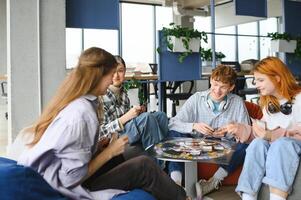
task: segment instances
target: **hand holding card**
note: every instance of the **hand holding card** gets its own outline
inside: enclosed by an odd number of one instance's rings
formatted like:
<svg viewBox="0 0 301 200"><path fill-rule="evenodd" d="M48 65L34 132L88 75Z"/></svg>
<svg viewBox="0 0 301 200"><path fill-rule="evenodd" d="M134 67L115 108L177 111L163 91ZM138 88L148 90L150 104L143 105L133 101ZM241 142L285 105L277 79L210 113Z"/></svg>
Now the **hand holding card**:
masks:
<svg viewBox="0 0 301 200"><path fill-rule="evenodd" d="M215 137L222 138L220 137L224 137L227 132L227 129L223 128L219 128L215 129L212 135Z"/></svg>

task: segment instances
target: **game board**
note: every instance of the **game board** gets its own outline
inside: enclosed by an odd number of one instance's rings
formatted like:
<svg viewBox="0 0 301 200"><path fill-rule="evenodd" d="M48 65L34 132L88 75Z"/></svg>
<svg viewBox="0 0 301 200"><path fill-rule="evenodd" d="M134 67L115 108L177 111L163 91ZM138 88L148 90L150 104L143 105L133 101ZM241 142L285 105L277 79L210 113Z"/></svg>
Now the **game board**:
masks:
<svg viewBox="0 0 301 200"><path fill-rule="evenodd" d="M212 140L200 138L177 138L165 141L155 145L154 149L157 155L161 157L176 159L195 160L208 160L218 158L223 156L231 152L231 145L226 142L219 140Z"/></svg>

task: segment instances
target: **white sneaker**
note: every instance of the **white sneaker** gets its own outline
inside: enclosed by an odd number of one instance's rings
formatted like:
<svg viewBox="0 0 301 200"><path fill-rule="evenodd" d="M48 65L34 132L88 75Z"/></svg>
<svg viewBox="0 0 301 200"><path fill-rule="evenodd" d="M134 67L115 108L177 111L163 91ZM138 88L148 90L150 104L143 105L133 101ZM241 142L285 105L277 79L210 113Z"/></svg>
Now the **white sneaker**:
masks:
<svg viewBox="0 0 301 200"><path fill-rule="evenodd" d="M211 177L208 181L204 179L202 179L198 182L197 182L195 186L196 186L197 197L201 197L213 191L213 190L217 190L221 184L221 181L217 179L212 178Z"/></svg>
<svg viewBox="0 0 301 200"><path fill-rule="evenodd" d="M202 196L203 196L201 187L198 181L197 183L196 181L195 186L197 198L197 200L202 200Z"/></svg>

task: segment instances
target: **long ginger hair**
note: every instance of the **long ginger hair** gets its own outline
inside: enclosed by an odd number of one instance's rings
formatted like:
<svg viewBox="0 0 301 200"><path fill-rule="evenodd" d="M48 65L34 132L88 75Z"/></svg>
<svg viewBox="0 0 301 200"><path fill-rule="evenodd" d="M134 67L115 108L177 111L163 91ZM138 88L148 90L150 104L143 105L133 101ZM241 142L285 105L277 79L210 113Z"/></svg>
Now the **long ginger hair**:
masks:
<svg viewBox="0 0 301 200"><path fill-rule="evenodd" d="M298 85L296 80L288 68L279 58L275 57L268 57L264 59L255 64L255 66L253 70L253 72L258 72L258 73L266 75L271 80L275 87L277 91L280 95L288 100L288 102L293 102L295 96L301 91L301 87ZM269 104L271 104L276 108L276 112L280 110L280 106L278 101L276 97L272 95L266 95L264 96L260 96L260 100L259 103L261 107L261 108L265 108L267 110ZM279 77L278 82L277 80L277 76Z"/></svg>
<svg viewBox="0 0 301 200"><path fill-rule="evenodd" d="M29 145L33 146L38 142L48 127L61 110L65 108L69 103L81 96L92 93L102 79L102 77L108 74L113 70L115 70L117 63L113 55L102 49L97 47L93 47L86 50L80 55L78 63L76 67L71 72L64 80L58 89L55 95L43 111L41 115L36 122L32 128L32 132L34 133L34 139Z"/></svg>

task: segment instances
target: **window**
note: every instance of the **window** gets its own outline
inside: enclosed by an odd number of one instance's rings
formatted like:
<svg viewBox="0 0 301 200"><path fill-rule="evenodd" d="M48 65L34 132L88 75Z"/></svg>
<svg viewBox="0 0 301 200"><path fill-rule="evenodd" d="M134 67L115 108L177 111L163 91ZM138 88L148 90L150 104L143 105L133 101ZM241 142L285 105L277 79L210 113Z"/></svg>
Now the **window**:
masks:
<svg viewBox="0 0 301 200"><path fill-rule="evenodd" d="M195 29L199 30L198 31L211 32L211 21L210 23L211 18L209 17L194 17L195 20L194 25ZM202 48L208 49L211 48L211 34L207 34L208 36L208 43L206 43L202 42L201 44Z"/></svg>
<svg viewBox="0 0 301 200"><path fill-rule="evenodd" d="M248 59L258 59L258 39L257 34L258 36L257 22L253 22L249 23L238 25L238 34L241 35L252 35L250 36L238 36L238 49L239 55L238 53L239 58L238 58L240 63L241 62Z"/></svg>
<svg viewBox="0 0 301 200"><path fill-rule="evenodd" d="M199 31L211 32L211 18L209 17L202 17L198 16L193 18L195 19L194 25L195 29L197 29Z"/></svg>
<svg viewBox="0 0 301 200"><path fill-rule="evenodd" d="M118 55L118 32L117 30L113 30L93 29L84 29L84 49L86 49L92 47L99 47L104 49L114 55Z"/></svg>
<svg viewBox="0 0 301 200"><path fill-rule="evenodd" d="M154 63L154 52L155 46L154 31L154 6L142 5L134 4L122 3L122 55L124 59L128 63Z"/></svg>
<svg viewBox="0 0 301 200"><path fill-rule="evenodd" d="M78 58L83 49L82 44L82 29L74 28L66 28L66 69L70 69L75 67L78 61Z"/></svg>
<svg viewBox="0 0 301 200"><path fill-rule="evenodd" d="M75 67L78 61L78 59L80 55L83 50L94 46L95 47L99 47L104 49L114 55L118 55L118 31L116 30L89 29L71 28L66 28L66 69L71 69Z"/></svg>
<svg viewBox="0 0 301 200"><path fill-rule="evenodd" d="M227 61L236 61L236 36L232 35L219 35L222 34L235 34L235 26L229 26L231 27L226 27L217 29L215 30L218 34L215 36L216 42L215 40L216 47L216 51L218 52L222 52L226 57L222 60Z"/></svg>
<svg viewBox="0 0 301 200"><path fill-rule="evenodd" d="M260 28L260 35L263 36L267 36L268 33L273 32L277 32L277 18L268 18L270 19L262 20L259 22ZM266 37L260 37L260 59L262 59L268 56L270 56L272 55L270 47L271 43L271 39Z"/></svg>
<svg viewBox="0 0 301 200"><path fill-rule="evenodd" d="M161 30L162 30L163 27L169 27L169 24L173 22L173 13L172 8L168 7L156 6L156 31Z"/></svg>

